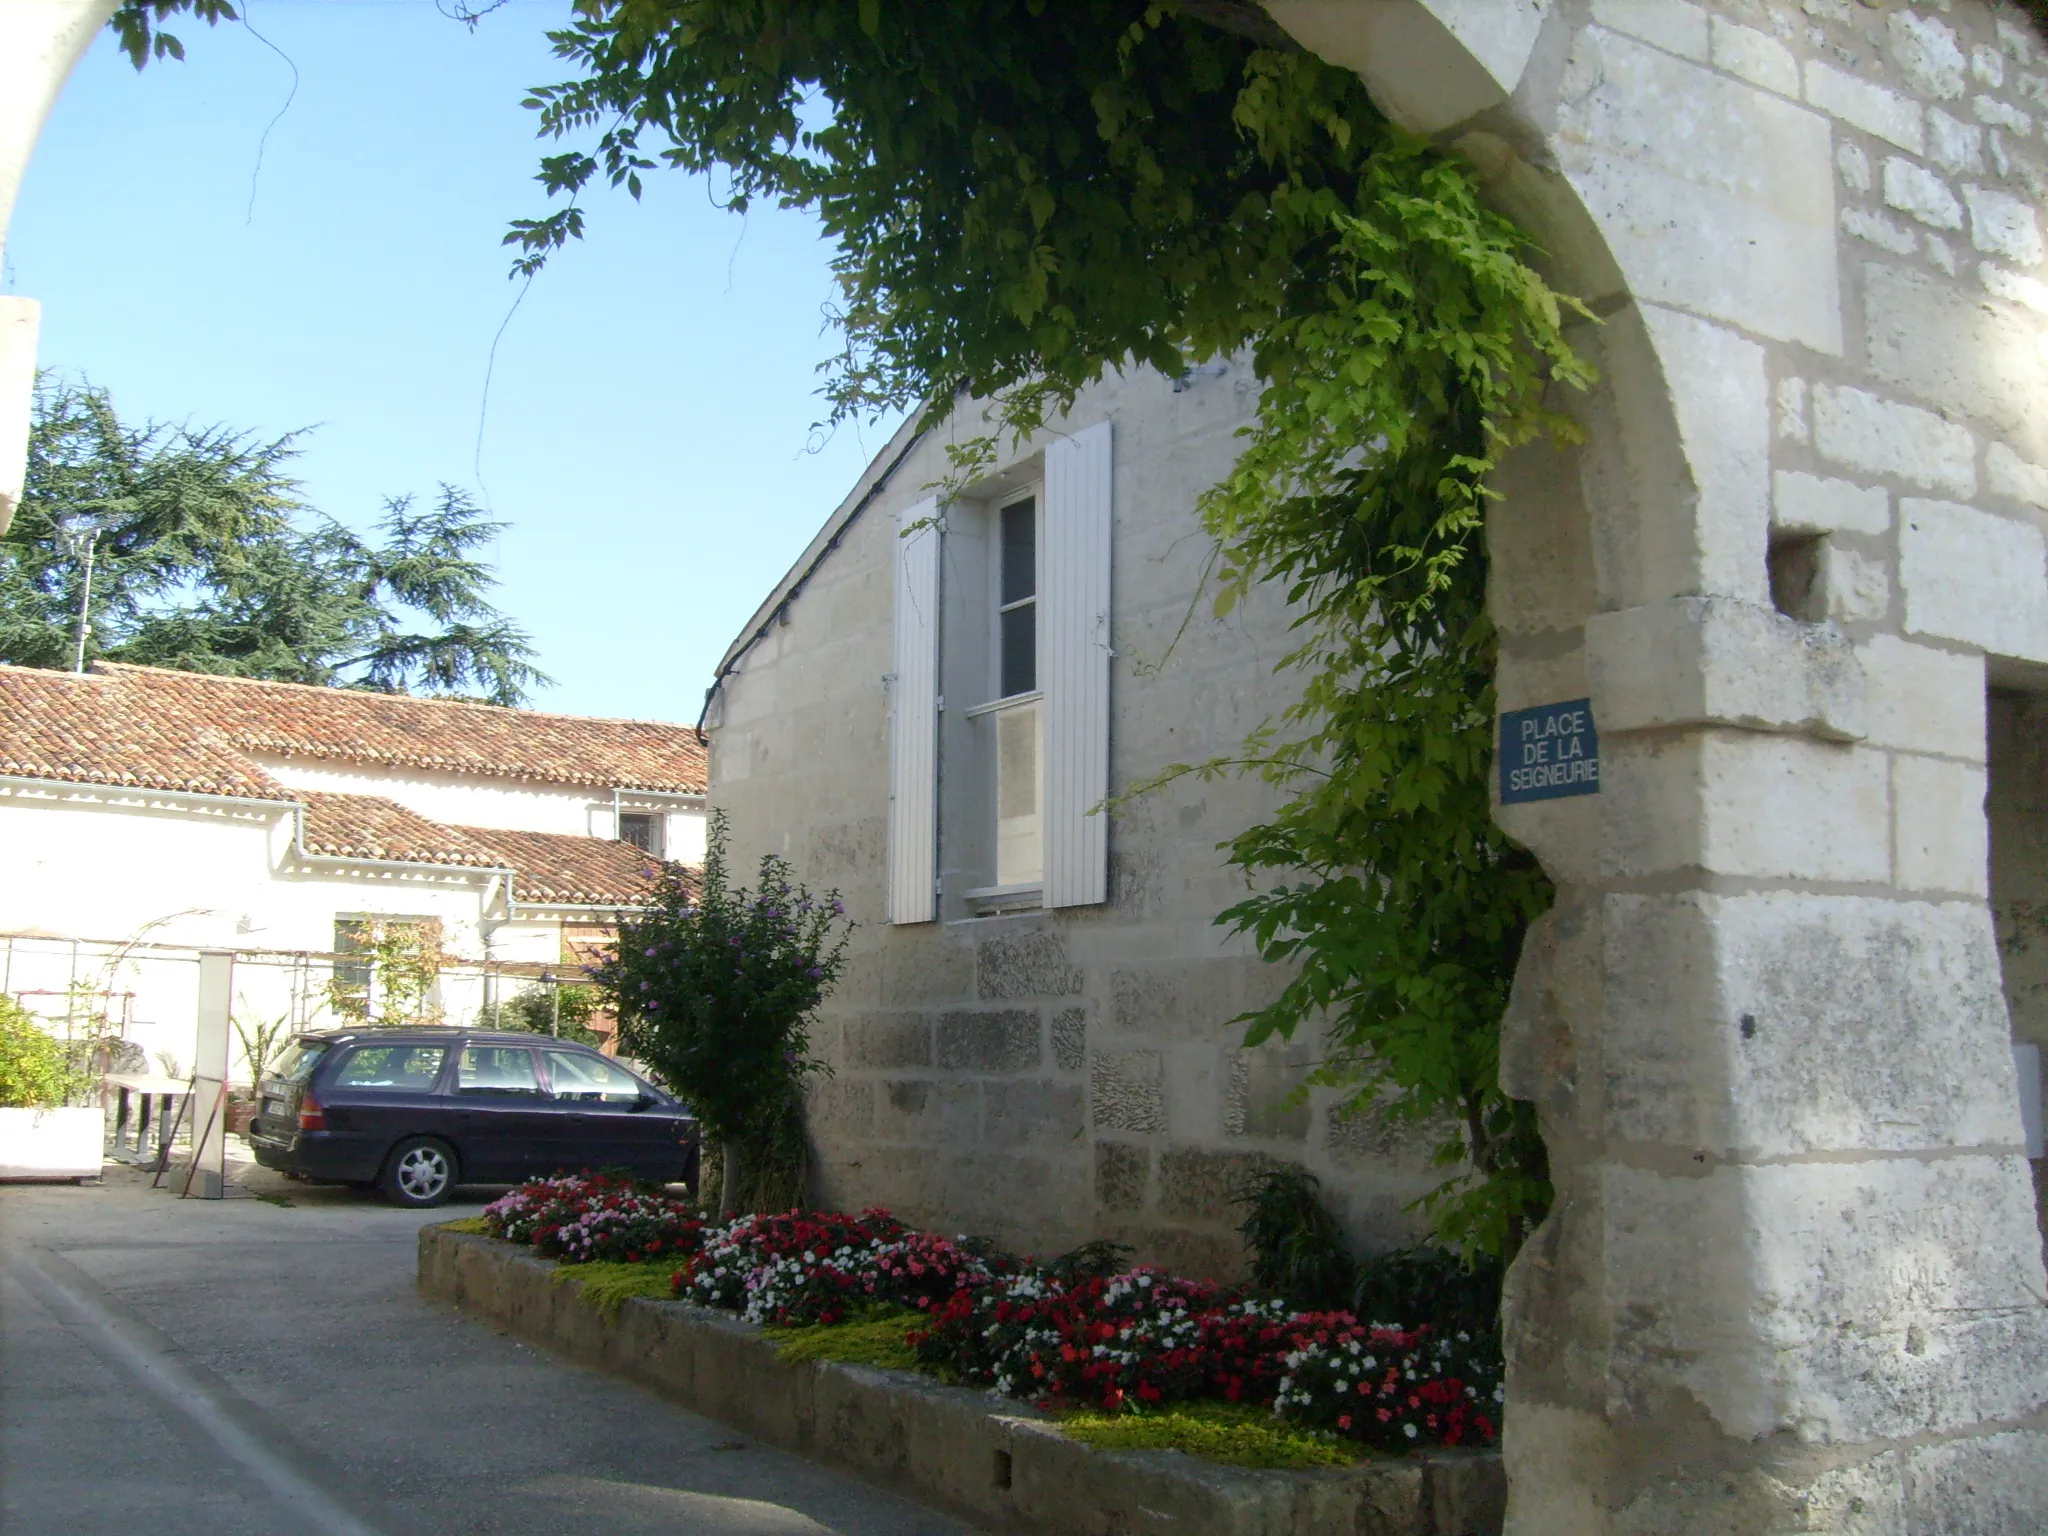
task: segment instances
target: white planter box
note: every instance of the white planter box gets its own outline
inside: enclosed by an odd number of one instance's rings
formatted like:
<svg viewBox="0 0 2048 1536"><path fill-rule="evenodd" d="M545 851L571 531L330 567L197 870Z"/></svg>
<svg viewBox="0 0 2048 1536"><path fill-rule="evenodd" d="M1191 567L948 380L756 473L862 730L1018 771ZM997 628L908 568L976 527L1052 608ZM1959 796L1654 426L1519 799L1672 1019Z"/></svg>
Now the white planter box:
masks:
<svg viewBox="0 0 2048 1536"><path fill-rule="evenodd" d="M0 1180L58 1180L100 1176L102 1170L105 1120L102 1109L93 1107L45 1109L0 1108Z"/></svg>

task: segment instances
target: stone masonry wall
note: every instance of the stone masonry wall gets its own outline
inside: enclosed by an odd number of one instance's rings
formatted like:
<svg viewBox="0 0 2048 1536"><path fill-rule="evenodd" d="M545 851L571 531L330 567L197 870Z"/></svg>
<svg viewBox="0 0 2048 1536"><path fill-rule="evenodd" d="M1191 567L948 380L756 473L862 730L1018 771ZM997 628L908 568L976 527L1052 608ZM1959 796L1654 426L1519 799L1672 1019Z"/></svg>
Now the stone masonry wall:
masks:
<svg viewBox="0 0 2048 1536"><path fill-rule="evenodd" d="M945 466L940 444L962 430L950 424L915 451L778 623L724 684L711 721L713 804L730 812L744 868L767 848L788 854L809 883L841 886L858 926L848 973L823 1012L817 1041L834 1074L814 1088L811 1130L821 1158L821 1198L838 1205L885 1204L905 1215L1047 1253L1101 1235L1132 1243L1143 1257L1197 1273L1234 1273L1242 1262L1230 1197L1245 1171L1270 1158L1304 1162L1317 1171L1358 1242L1385 1248L1414 1233L1404 1207L1434 1184L1423 1141L1333 1113L1330 1094L1293 1101L1314 1043L1245 1050L1234 1017L1270 997L1274 975L1244 944L1227 941L1211 920L1242 893L1217 847L1271 804L1262 787L1239 779L1182 783L1115 808L1111 821L1111 898L1104 906L971 918L949 897L939 923L891 928L884 919L892 534L895 509L921 500ZM1111 792L1172 765L1229 752L1288 698L1273 668L1289 646L1284 611L1267 599L1217 621L1199 590L1211 546L1194 517L1195 498L1226 471L1255 394L1247 370L1196 373L1180 389L1146 371L1088 392L1064 427L1114 420ZM948 545L948 587L981 579L955 566ZM1007 457L993 478L1041 450L1036 442Z"/></svg>

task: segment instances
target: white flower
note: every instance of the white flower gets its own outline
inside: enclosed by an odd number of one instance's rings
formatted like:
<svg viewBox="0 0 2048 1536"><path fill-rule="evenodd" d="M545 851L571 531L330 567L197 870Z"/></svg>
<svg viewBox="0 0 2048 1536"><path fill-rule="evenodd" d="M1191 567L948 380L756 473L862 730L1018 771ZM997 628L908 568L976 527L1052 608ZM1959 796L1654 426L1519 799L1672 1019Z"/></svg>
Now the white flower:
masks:
<svg viewBox="0 0 2048 1536"><path fill-rule="evenodd" d="M1404 1425L1404 1432L1407 1437L1413 1439L1417 1437L1418 1433L1416 1426L1411 1423Z"/></svg>

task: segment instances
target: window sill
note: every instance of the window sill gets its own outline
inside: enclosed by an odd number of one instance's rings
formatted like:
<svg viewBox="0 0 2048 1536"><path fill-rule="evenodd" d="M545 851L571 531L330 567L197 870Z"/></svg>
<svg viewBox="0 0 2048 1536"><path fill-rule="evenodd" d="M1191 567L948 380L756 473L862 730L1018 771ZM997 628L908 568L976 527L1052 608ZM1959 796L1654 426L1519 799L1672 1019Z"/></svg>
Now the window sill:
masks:
<svg viewBox="0 0 2048 1536"><path fill-rule="evenodd" d="M1029 885L1001 886L972 889L965 893L970 913L976 916L997 915L1019 911L1040 909L1043 905L1043 884L1034 883Z"/></svg>
<svg viewBox="0 0 2048 1536"><path fill-rule="evenodd" d="M1044 697L1041 689L1005 696L965 710L965 717L971 719L1039 702Z"/></svg>

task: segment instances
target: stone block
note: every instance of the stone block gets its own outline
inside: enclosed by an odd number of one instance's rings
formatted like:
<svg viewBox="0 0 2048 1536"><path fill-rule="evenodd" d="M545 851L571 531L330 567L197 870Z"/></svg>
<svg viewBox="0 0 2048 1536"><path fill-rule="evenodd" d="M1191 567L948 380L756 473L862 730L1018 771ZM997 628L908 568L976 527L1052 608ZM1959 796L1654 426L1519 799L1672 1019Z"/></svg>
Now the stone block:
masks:
<svg viewBox="0 0 2048 1536"><path fill-rule="evenodd" d="M1940 1436L2029 1419L2047 1405L2048 1316L2026 1164L2018 1156L1956 1156L1728 1167L1678 1176L1610 1164L1604 1173L1606 1308L1613 1321L1614 1368L1639 1401L1689 1394L1723 1432L1749 1441L1780 1433L1803 1445L1848 1445L1888 1438Z"/></svg>
<svg viewBox="0 0 2048 1536"><path fill-rule="evenodd" d="M883 1141L964 1147L981 1137L981 1087L978 1083L921 1079L898 1079L879 1083L874 1134Z"/></svg>
<svg viewBox="0 0 2048 1536"><path fill-rule="evenodd" d="M943 934L921 927L891 930L880 951L880 996L884 1006L903 1007L956 1005L970 998L974 983L973 954Z"/></svg>
<svg viewBox="0 0 2048 1536"><path fill-rule="evenodd" d="M1054 1066L1061 1071L1079 1072L1086 1066L1087 1013L1085 1007L1066 1008L1054 1015L1051 1028Z"/></svg>
<svg viewBox="0 0 2048 1536"><path fill-rule="evenodd" d="M1709 53L1708 13L1701 7L1683 0L1593 0L1592 12L1595 23L1629 35L1671 53L1693 60L1705 60Z"/></svg>
<svg viewBox="0 0 2048 1536"><path fill-rule="evenodd" d="M1843 122L1915 154L1923 154L1925 146L1922 108L1916 101L1811 58L1804 65L1805 99L1809 104Z"/></svg>
<svg viewBox="0 0 2048 1536"><path fill-rule="evenodd" d="M1300 1049L1267 1047L1232 1051L1223 1114L1224 1131L1229 1136L1298 1141L1305 1140L1310 1124L1310 1111L1302 1081L1312 1065Z"/></svg>
<svg viewBox="0 0 2048 1536"><path fill-rule="evenodd" d="M1972 241L1976 249L2027 268L2038 267L2047 256L2035 210L2030 202L1993 188L1965 185L1962 193L1969 212Z"/></svg>
<svg viewBox="0 0 2048 1536"><path fill-rule="evenodd" d="M1487 547L1490 553L1488 612L1501 631L1529 635L1573 630L1595 606L1590 516L1585 504L1577 454L1541 440L1505 454L1491 485L1498 498L1487 509Z"/></svg>
<svg viewBox="0 0 2048 1536"><path fill-rule="evenodd" d="M2048 358L2039 344L2038 325L1926 275L1874 263L1865 267L1866 337L1872 375L1917 396L1951 416L1975 417L2036 461L2048 460L2048 425L2036 404L2048 395ZM1920 483L1966 496L1974 489L1974 478L1958 475L1938 480L1900 470Z"/></svg>
<svg viewBox="0 0 2048 1536"><path fill-rule="evenodd" d="M1770 397L1762 347L1728 330L1670 310L1644 305L1643 320L1662 367L1675 412L1681 445L1695 490L1692 538L1696 565L1688 592L1758 601L1766 600L1763 560L1770 520Z"/></svg>
<svg viewBox="0 0 2048 1536"><path fill-rule="evenodd" d="M1119 968L1111 976L1113 1022L1117 1032L1171 1039L1209 1039L1226 1028L1239 1011L1236 1001L1243 962L1234 959L1181 962Z"/></svg>
<svg viewBox="0 0 2048 1536"><path fill-rule="evenodd" d="M1902 751L1943 755L1981 764L1985 756L1985 668L1981 657L1918 644L1892 635L1877 635L1858 648L1869 689L1869 744Z"/></svg>
<svg viewBox="0 0 2048 1536"><path fill-rule="evenodd" d="M1795 536L1846 533L1881 535L1891 530L1890 494L1882 487L1862 487L1852 482L1791 471L1778 471L1773 476L1773 532Z"/></svg>
<svg viewBox="0 0 2048 1536"><path fill-rule="evenodd" d="M1840 299L1834 257L1834 178L1827 120L1773 94L1596 27L1576 37L1559 91L1562 98L1553 137L1558 164L1591 213L1636 297L1732 322L1762 336L1800 342L1830 355L1841 352Z"/></svg>
<svg viewBox="0 0 2048 1536"><path fill-rule="evenodd" d="M1164 1063L1157 1050L1096 1051L1091 1061L1092 1118L1097 1129L1154 1134L1164 1131L1167 1123L1164 1087Z"/></svg>
<svg viewBox="0 0 2048 1536"><path fill-rule="evenodd" d="M1888 777L1884 754L1799 737L1711 728L1680 737L1624 736L1603 744L1604 864L1611 874L1629 878L1697 870L1719 875L1878 883L1890 879Z"/></svg>
<svg viewBox="0 0 2048 1536"><path fill-rule="evenodd" d="M1899 570L1905 597L1905 628L1909 634L1925 634L1978 646L1992 655L2019 660L2048 661L2048 555L2041 530L2033 524L1954 503L1905 498L1900 507Z"/></svg>
<svg viewBox="0 0 2048 1536"><path fill-rule="evenodd" d="M1882 214L1853 206L1843 208L1840 217L1841 227L1845 233L1898 255L1912 255L1919 247L1919 237L1913 230Z"/></svg>
<svg viewBox="0 0 2048 1536"><path fill-rule="evenodd" d="M1818 383L1813 389L1814 444L1822 456L1847 468L1875 475L1896 475L1915 484L1968 496L1976 491L1975 442L1969 431L1931 412L1890 401L1853 388Z"/></svg>
<svg viewBox="0 0 2048 1536"><path fill-rule="evenodd" d="M993 1082L985 1090L985 1141L992 1146L1026 1146L1053 1152L1069 1149L1086 1135L1086 1101L1080 1084L1041 1080Z"/></svg>
<svg viewBox="0 0 2048 1536"><path fill-rule="evenodd" d="M1325 1111L1324 1147L1333 1162L1347 1168L1369 1167L1374 1173L1415 1173L1428 1171L1439 1146L1460 1136L1460 1127L1447 1120L1396 1119L1371 1104L1340 1103L1328 1106Z"/></svg>
<svg viewBox="0 0 2048 1536"><path fill-rule="evenodd" d="M1086 983L1082 972L1070 962L1062 938L1057 932L1040 930L984 940L976 950L976 994L985 1001L1079 994Z"/></svg>
<svg viewBox="0 0 2048 1536"><path fill-rule="evenodd" d="M1844 185L1858 195L1868 194L1873 185L1870 161L1864 150L1852 140L1845 140L1837 145L1835 155L1837 169Z"/></svg>
<svg viewBox="0 0 2048 1536"><path fill-rule="evenodd" d="M1262 1153L1220 1151L1197 1147L1175 1147L1160 1154L1158 1210L1167 1217L1235 1225L1242 1217L1232 1202L1257 1174L1275 1165L1273 1159Z"/></svg>
<svg viewBox="0 0 2048 1536"><path fill-rule="evenodd" d="M1305 46L1330 61L1358 71L1372 89L1374 100L1393 120L1417 133L1433 134L1504 102L1520 81L1548 10L1548 0L1389 0L1363 7L1346 0L1269 0L1268 13Z"/></svg>
<svg viewBox="0 0 2048 1536"><path fill-rule="evenodd" d="M1896 882L1903 890L1983 896L1988 894L1988 854L1985 809L1986 775L1981 766L1944 759L1901 755L1893 758L1892 797L1895 822Z"/></svg>
<svg viewBox="0 0 2048 1536"><path fill-rule="evenodd" d="M1898 1454L1903 1466L1902 1530L1913 1533L1939 1531L1945 1536L2016 1536L2040 1530L2048 1502L2048 1433L2030 1427L1911 1447Z"/></svg>
<svg viewBox="0 0 2048 1536"><path fill-rule="evenodd" d="M1890 608L1890 583L1885 563L1830 543L1823 544L1818 553L1815 589L1822 615L1834 624L1853 624L1884 619Z"/></svg>
<svg viewBox="0 0 2048 1536"><path fill-rule="evenodd" d="M1915 162L1892 155L1884 161L1882 187L1886 204L1933 228L1957 230L1963 228L1963 207L1943 180Z"/></svg>
<svg viewBox="0 0 2048 1536"><path fill-rule="evenodd" d="M1978 268L1979 278L1986 290L1994 296L2012 303L2021 304L2039 314L2048 314L2048 285L2037 280L2012 273L1988 263L1981 263Z"/></svg>
<svg viewBox="0 0 2048 1536"><path fill-rule="evenodd" d="M2030 115L1994 97L1979 94L1972 103L1974 114L1980 122L1993 127L2002 127L2023 137L2032 134L2033 120Z"/></svg>
<svg viewBox="0 0 2048 1536"><path fill-rule="evenodd" d="M1995 937L1982 903L1773 893L1728 897L1689 893L1670 896L1612 895L1604 901L1602 936L1606 974L1603 1132L1610 1143L1670 1149L1655 1165L1676 1169L1690 1156L1750 1161L1872 1151L1903 1153L2015 1144L2019 1128Z"/></svg>
<svg viewBox="0 0 2048 1536"><path fill-rule="evenodd" d="M2022 502L2035 508L2048 510L2048 468L2026 461L2002 443L1993 442L1987 449L1985 455L1985 483L1990 494Z"/></svg>
<svg viewBox="0 0 2048 1536"><path fill-rule="evenodd" d="M1800 93L1800 77L1797 63L1790 51L1766 33L1740 25L1717 15L1712 18L1711 57L1714 65L1759 86L1796 99Z"/></svg>
<svg viewBox="0 0 2048 1536"><path fill-rule="evenodd" d="M1938 109L1930 109L1927 116L1929 158L1951 174L1976 174L1982 171L1984 131L1980 126L1963 122Z"/></svg>
<svg viewBox="0 0 2048 1536"><path fill-rule="evenodd" d="M836 1143L864 1140L873 1134L875 1110L875 1090L872 1081L833 1076L814 1078L805 1087L806 1115L810 1131L818 1140Z"/></svg>
<svg viewBox="0 0 2048 1536"><path fill-rule="evenodd" d="M1106 1212L1135 1213L1143 1208L1150 1175L1151 1153L1144 1146L1099 1140L1095 1145L1095 1196L1097 1205Z"/></svg>
<svg viewBox="0 0 2048 1536"><path fill-rule="evenodd" d="M940 1069L987 1074L1013 1073L1039 1067L1042 1059L1041 1023L1037 1012L1026 1008L985 1012L953 1011L940 1016L937 1033L937 1062Z"/></svg>
<svg viewBox="0 0 2048 1536"><path fill-rule="evenodd" d="M2003 56L1992 46L1979 44L1971 49L1971 73L1976 81L1991 88L1995 89L2003 85L2005 69Z"/></svg>
<svg viewBox="0 0 2048 1536"><path fill-rule="evenodd" d="M1937 18L1912 11L1894 11L1887 19L1887 48L1908 84L1919 94L1950 100L1963 94L1966 86L1967 59L1953 29Z"/></svg>
<svg viewBox="0 0 2048 1536"><path fill-rule="evenodd" d="M1865 731L1864 683L1853 652L1839 635L1750 603L1684 597L1667 603L1594 615L1586 625L1587 667L1597 725L1603 735L1684 725L1723 724L1758 730L1803 732L1835 740L1857 740Z"/></svg>
<svg viewBox="0 0 2048 1536"><path fill-rule="evenodd" d="M929 1019L916 1015L877 1015L850 1019L843 1024L844 1062L849 1068L881 1068L928 1067L932 1065L932 1027Z"/></svg>

